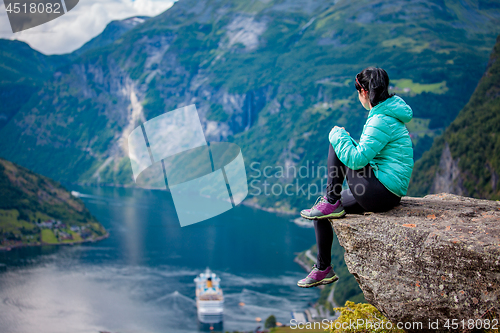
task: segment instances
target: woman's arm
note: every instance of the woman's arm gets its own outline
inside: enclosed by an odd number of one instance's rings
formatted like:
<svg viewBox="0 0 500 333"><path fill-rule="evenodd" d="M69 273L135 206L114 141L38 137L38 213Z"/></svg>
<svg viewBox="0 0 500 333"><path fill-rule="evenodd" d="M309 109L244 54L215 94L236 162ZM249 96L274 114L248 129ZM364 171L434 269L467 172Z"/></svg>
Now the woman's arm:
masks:
<svg viewBox="0 0 500 333"><path fill-rule="evenodd" d="M353 143L353 140L345 130L337 126L332 129L329 135L329 139L339 159L348 167L353 170L357 170L364 167L381 151L391 138L392 128L384 118L377 116L369 117L359 143L356 147Z"/></svg>

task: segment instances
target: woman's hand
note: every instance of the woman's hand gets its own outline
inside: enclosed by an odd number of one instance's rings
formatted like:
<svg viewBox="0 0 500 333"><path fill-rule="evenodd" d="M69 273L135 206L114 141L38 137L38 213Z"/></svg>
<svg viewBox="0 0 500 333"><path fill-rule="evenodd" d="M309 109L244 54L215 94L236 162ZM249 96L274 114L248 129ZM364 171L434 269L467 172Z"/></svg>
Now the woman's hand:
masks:
<svg viewBox="0 0 500 333"><path fill-rule="evenodd" d="M335 134L340 130L343 129L345 132L345 128L344 127L334 126L330 132L329 135L329 139L330 143L334 144L334 141L337 141L333 138L335 138ZM350 135L346 130L346 132L350 137Z"/></svg>
<svg viewBox="0 0 500 333"><path fill-rule="evenodd" d="M345 128L343 127L334 126L334 129L333 127L332 131L336 129L340 129L338 128L345 130ZM350 134L350 133L346 131L349 136Z"/></svg>

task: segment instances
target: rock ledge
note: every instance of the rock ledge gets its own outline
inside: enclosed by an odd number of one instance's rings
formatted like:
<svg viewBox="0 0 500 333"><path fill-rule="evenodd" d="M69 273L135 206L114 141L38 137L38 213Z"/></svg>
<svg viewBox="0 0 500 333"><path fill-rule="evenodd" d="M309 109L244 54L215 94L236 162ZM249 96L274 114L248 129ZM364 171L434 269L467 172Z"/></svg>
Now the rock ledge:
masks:
<svg viewBox="0 0 500 333"><path fill-rule="evenodd" d="M500 314L500 201L480 200L443 193L422 198L404 197L400 206L386 213L366 213L362 215L349 215L345 218L331 221L340 243L345 248L345 261L350 272L354 275L362 290L367 301L375 306L392 322L422 322L425 330L429 321L439 320L439 331L446 331L444 325L448 319L466 320L484 318L492 313Z"/></svg>

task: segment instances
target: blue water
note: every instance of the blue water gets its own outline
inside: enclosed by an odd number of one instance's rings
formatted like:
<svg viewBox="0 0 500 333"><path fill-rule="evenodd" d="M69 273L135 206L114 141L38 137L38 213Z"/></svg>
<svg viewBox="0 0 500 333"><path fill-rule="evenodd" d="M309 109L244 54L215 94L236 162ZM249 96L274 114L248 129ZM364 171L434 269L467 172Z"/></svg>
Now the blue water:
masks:
<svg viewBox="0 0 500 333"><path fill-rule="evenodd" d="M273 214L241 205L215 218L190 226L180 227L171 198L167 192L136 189L79 187L74 186L70 189L82 193L82 199L91 212L110 233L110 237L100 242L73 246L51 246L17 249L7 252L0 252L0 263L7 264L7 271L0 274L0 332L96 332L100 331L121 332L198 332L193 278L208 267L220 276L225 298L224 331L253 330L260 324L255 321L256 316L264 319L273 313L280 322L289 323L291 311L304 309L319 296L318 290L297 288L296 281L306 274L293 260L296 253L307 249L315 242L313 230L300 227L291 222L292 216Z"/></svg>

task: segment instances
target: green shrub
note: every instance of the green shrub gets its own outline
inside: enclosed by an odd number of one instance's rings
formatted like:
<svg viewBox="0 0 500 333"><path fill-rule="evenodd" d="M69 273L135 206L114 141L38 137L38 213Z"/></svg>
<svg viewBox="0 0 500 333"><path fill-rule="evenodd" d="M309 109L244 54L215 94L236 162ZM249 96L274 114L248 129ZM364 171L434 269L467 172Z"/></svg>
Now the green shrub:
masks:
<svg viewBox="0 0 500 333"><path fill-rule="evenodd" d="M347 300L344 307L337 308L333 309L341 313L340 317L331 324L330 332L334 333L363 332L377 333L396 332L404 333L404 330L396 329L387 329L388 326L395 326L372 305L364 303L360 303L356 304ZM352 322L360 323L358 324L355 329L349 327Z"/></svg>
<svg viewBox="0 0 500 333"><path fill-rule="evenodd" d="M276 327L276 317L274 315L270 315L266 320L265 323L265 327L267 328L271 328Z"/></svg>

